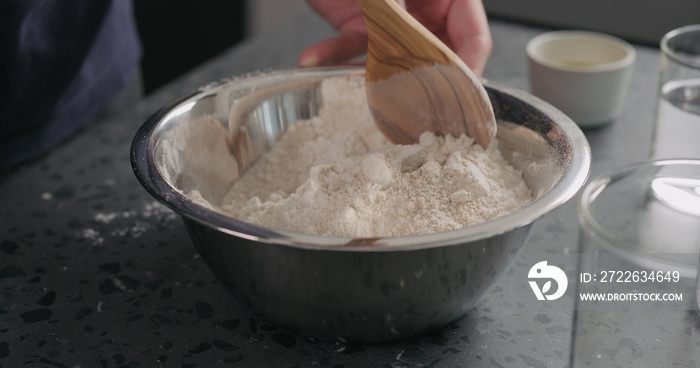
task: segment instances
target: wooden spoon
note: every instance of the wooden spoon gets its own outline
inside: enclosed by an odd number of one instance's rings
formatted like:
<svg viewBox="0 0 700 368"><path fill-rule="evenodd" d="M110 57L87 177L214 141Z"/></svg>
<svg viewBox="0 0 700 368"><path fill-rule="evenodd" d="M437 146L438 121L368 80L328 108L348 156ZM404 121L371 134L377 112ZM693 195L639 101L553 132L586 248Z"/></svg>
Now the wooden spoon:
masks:
<svg viewBox="0 0 700 368"><path fill-rule="evenodd" d="M458 137L463 133L475 139L485 149L496 132L496 123L492 107L486 91L480 81L458 56L393 0L355 0L366 21L369 36L366 69L367 95L369 106L378 127L388 139L397 144L413 144L424 131L431 131L438 135L451 135Z"/></svg>

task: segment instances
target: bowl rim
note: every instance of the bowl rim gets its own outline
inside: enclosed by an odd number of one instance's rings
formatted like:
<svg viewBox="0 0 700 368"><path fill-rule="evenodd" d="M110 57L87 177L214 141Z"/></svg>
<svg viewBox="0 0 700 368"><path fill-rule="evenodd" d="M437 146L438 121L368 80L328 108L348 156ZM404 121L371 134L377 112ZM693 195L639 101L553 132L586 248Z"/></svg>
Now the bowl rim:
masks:
<svg viewBox="0 0 700 368"><path fill-rule="evenodd" d="M366 252L404 251L425 249L483 240L530 225L540 218L568 201L582 188L590 173L591 153L589 144L580 128L569 118L553 106L526 92L484 80L485 87L521 100L528 104L537 106L540 111L556 121L571 147L570 167L562 173L561 179L546 193L532 203L514 212L490 221L450 231L415 236L367 238L333 237L289 232L270 229L244 222L206 208L189 199L186 195L170 185L156 168L155 151L159 128L178 108L211 94L216 94L232 82L254 82L256 78L265 78L290 72L316 75L356 73L365 68L356 66L331 66L325 67L280 69L265 73L248 75L234 80L224 80L207 85L176 99L159 109L148 118L137 131L132 142L130 157L133 171L141 185L157 200L181 216L212 229L233 236L266 244L316 250Z"/></svg>

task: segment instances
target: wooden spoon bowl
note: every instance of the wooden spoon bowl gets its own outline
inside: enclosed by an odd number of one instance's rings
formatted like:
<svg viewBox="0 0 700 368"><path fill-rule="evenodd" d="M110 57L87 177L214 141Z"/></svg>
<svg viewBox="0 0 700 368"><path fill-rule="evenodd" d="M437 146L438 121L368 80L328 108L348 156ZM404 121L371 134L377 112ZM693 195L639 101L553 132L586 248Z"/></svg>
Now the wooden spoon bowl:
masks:
<svg viewBox="0 0 700 368"><path fill-rule="evenodd" d="M388 139L397 144L413 144L424 131L431 131L438 135L450 134L456 137L466 133L485 149L496 132L496 123L491 103L481 82L458 56L393 0L355 0L366 21L369 36L366 71L367 95L369 106L378 127Z"/></svg>

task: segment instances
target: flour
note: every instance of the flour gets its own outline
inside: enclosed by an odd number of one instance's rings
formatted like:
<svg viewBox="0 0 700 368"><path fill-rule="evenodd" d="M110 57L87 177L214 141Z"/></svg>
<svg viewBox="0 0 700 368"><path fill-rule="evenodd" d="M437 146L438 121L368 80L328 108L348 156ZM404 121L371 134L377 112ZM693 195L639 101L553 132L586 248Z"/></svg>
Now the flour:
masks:
<svg viewBox="0 0 700 368"><path fill-rule="evenodd" d="M79 236L89 241L94 246L103 245L105 241L105 237L99 229L103 227L102 224L111 225L113 227L109 234L110 238L121 238L125 237L138 238L142 236L147 232L156 227L161 226L168 222L175 220L178 216L168 208L156 201L144 203L140 211L135 209L126 211L103 213L96 213L93 218L93 223L97 225L98 229L90 228L82 229ZM125 222L126 226L115 226L121 222Z"/></svg>
<svg viewBox="0 0 700 368"><path fill-rule="evenodd" d="M497 140L493 140L488 149L484 149L468 137L438 137L428 132L421 135L419 144L393 147L376 128L365 99L364 82L361 78L336 78L324 81L321 87L323 106L317 117L294 123L269 152L262 157L245 175L236 181L221 203L220 210L237 219L274 229L318 235L355 237L390 237L432 233L456 229L491 220L512 212L532 201L532 193L523 180L521 173L510 166L500 153Z"/></svg>

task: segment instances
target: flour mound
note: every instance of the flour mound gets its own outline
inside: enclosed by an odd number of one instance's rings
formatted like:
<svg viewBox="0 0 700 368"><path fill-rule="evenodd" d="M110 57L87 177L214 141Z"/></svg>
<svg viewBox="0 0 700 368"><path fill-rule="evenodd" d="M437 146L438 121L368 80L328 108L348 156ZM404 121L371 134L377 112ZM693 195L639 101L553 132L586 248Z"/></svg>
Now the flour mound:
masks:
<svg viewBox="0 0 700 368"><path fill-rule="evenodd" d="M532 193L523 180L521 173L510 166L500 153L496 139L485 150L468 137L438 137L429 132L423 133L418 144L390 146L375 126L365 100L363 80L358 78L338 78L325 81L322 86L324 106L316 118L295 123L273 148L241 178L236 182L223 201L221 210L235 218L270 228L308 234L353 237L392 237L425 234L457 229L491 220L512 212L532 202Z"/></svg>

